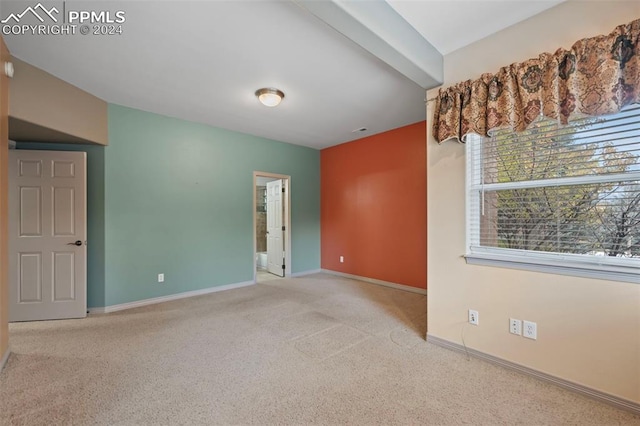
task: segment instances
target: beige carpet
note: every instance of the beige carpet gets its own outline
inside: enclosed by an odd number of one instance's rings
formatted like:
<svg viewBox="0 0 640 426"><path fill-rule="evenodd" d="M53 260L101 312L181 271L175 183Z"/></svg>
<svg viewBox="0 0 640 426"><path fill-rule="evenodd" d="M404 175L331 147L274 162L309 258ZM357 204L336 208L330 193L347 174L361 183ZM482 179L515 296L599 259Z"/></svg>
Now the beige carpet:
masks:
<svg viewBox="0 0 640 426"><path fill-rule="evenodd" d="M0 424L98 424L121 425L144 424L376 424L579 425L640 424L639 417L536 380L424 342L426 301L424 296L320 274L303 278L274 280L245 288L79 320L13 324L10 328L13 353L0 377Z"/></svg>
<svg viewBox="0 0 640 426"><path fill-rule="evenodd" d="M256 279L258 283L262 283L266 281L270 281L276 279L281 279L282 277L273 274L264 269L262 269L258 268L256 272Z"/></svg>

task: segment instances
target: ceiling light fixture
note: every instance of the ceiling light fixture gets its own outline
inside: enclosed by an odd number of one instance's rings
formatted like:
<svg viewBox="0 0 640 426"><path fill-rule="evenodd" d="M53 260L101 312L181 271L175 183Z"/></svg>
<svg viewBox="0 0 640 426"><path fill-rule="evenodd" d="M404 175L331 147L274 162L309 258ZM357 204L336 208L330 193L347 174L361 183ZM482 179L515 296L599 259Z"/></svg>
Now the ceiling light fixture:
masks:
<svg viewBox="0 0 640 426"><path fill-rule="evenodd" d="M256 91L255 94L263 105L270 107L274 107L278 105L285 96L283 92L277 89L273 88L263 88Z"/></svg>

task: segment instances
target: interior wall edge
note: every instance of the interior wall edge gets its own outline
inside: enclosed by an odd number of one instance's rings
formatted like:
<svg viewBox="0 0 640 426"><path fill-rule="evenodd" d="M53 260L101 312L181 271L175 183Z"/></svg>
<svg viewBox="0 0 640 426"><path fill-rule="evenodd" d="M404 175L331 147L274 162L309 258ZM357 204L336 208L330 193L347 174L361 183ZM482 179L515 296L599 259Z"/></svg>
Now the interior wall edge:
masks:
<svg viewBox="0 0 640 426"><path fill-rule="evenodd" d="M366 277L352 274L350 274L323 268L321 271L322 272L333 275L356 280L365 282L371 284L382 286L415 293L423 295L427 295L427 290L419 288L396 283Z"/></svg>
<svg viewBox="0 0 640 426"><path fill-rule="evenodd" d="M102 307L89 308L89 314L104 314L146 306L156 304L187 298L200 296L213 293L240 288L250 286L255 284L255 281L247 281L243 282L217 286L204 289L185 292L130 302Z"/></svg>
<svg viewBox="0 0 640 426"><path fill-rule="evenodd" d="M297 272L290 275L292 279L293 278L302 277L319 273L323 272L322 269L316 269L312 270L309 270Z"/></svg>
<svg viewBox="0 0 640 426"><path fill-rule="evenodd" d="M0 372L1 372L8 361L11 352L9 347L8 347L0 360Z"/></svg>
<svg viewBox="0 0 640 426"><path fill-rule="evenodd" d="M640 404L617 396L552 375L543 372L490 354L441 338L427 332L427 342L431 343L444 348L473 356L491 363L529 376L534 378L563 388L580 394L599 401L631 412L635 414L640 414Z"/></svg>

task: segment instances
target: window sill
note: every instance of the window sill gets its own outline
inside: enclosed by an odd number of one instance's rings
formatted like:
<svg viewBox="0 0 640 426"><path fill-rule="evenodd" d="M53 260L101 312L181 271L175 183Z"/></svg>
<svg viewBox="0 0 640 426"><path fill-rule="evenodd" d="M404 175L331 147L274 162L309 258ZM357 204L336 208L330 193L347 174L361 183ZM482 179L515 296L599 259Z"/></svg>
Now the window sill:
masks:
<svg viewBox="0 0 640 426"><path fill-rule="evenodd" d="M553 274L631 283L640 284L640 269L636 267L619 266L615 267L600 265L593 263L572 262L568 261L552 259L533 259L529 257L488 253L472 253L464 256L467 264L506 268Z"/></svg>

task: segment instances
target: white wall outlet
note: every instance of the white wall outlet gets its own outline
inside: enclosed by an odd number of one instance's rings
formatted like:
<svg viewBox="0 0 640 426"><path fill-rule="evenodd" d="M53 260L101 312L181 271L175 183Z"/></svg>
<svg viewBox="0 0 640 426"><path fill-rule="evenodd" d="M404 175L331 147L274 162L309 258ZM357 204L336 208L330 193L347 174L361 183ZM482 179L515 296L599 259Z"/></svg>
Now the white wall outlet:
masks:
<svg viewBox="0 0 640 426"><path fill-rule="evenodd" d="M344 256L340 256L340 263L344 263Z"/></svg>
<svg viewBox="0 0 640 426"><path fill-rule="evenodd" d="M537 339L537 325L535 322L525 321L527 320L523 321L523 337L524 337L535 340Z"/></svg>
<svg viewBox="0 0 640 426"><path fill-rule="evenodd" d="M520 335L522 334L522 321L518 319L516 319L510 318L509 323L509 330L511 334Z"/></svg>
<svg viewBox="0 0 640 426"><path fill-rule="evenodd" d="M468 322L471 324L475 325L479 325L479 316L478 311L469 309L471 310L468 311Z"/></svg>
<svg viewBox="0 0 640 426"><path fill-rule="evenodd" d="M165 282L164 281L165 278L164 273L160 273L159 275L158 273L158 277L157 279L159 283Z"/></svg>

